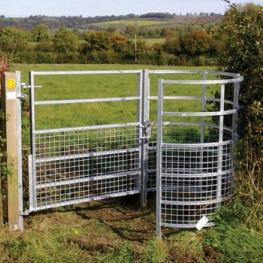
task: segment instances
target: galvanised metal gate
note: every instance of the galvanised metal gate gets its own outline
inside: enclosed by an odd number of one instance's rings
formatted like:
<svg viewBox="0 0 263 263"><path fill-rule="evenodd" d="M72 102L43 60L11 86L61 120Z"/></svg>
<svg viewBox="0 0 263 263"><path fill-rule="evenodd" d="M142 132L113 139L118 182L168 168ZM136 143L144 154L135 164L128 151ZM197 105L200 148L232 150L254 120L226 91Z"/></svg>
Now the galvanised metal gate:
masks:
<svg viewBox="0 0 263 263"><path fill-rule="evenodd" d="M147 130L145 126L146 121L144 117L144 70L129 70L127 71L83 71L49 72L30 72L31 151L29 159L29 212L69 205L107 198L141 193L145 192L143 180L144 168L143 156L145 148L144 143L147 138ZM133 96L110 98L55 100L36 100L35 91L37 84L35 79L38 75L47 77L73 75L77 77L81 75L97 75L100 74L105 75L132 74L138 76L138 82L133 84L138 85L138 96ZM53 129L36 129L36 116L35 111L36 107L44 107L48 105L59 105L127 102L132 101L137 102L138 113L137 122L78 127ZM142 193L142 204L146 199Z"/></svg>
<svg viewBox="0 0 263 263"><path fill-rule="evenodd" d="M227 73L180 70L109 70L105 71L30 71L30 92L31 154L29 158L29 207L25 214L46 209L120 196L141 194L141 207L146 206L147 192L156 191L157 201L156 215L157 235L161 236L161 227L186 228L194 227L203 216L210 216L220 204L231 196L233 177L233 150L236 137L236 126L239 86L242 79L239 75ZM134 86L137 90L137 94L132 96L98 98L56 99L39 100L36 91L39 87L36 78L41 77L47 78L73 76L77 78L81 76L110 75L120 76L125 74L137 76ZM87 125L46 129L36 127L37 120L36 107L113 103L127 103L136 102L133 106L136 117L135 122L108 123L96 125ZM87 115L94 113L88 110ZM206 226L212 225L211 221ZM219 97L213 95L217 93Z"/></svg>
<svg viewBox="0 0 263 263"><path fill-rule="evenodd" d="M220 204L231 197L234 174L234 158L233 154L236 137L238 102L240 83L243 79L240 75L221 72L203 72L203 79L195 80L159 80L158 97L158 122L157 151L157 198L156 225L157 235L161 237L161 227L184 228L198 228L199 221L202 228L213 225L211 216ZM180 86L182 96L178 95L173 98L176 102L172 102L169 106L165 99L166 93ZM186 90L191 88L191 96ZM211 96L218 93L217 97Z"/></svg>

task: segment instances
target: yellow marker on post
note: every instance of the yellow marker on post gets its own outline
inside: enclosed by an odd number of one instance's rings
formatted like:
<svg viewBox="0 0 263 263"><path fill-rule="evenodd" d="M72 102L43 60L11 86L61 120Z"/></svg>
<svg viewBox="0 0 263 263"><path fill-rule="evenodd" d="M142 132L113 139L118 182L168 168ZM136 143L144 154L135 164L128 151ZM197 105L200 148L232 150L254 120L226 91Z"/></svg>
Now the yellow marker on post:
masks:
<svg viewBox="0 0 263 263"><path fill-rule="evenodd" d="M14 79L7 79L6 84L8 91L15 91L16 87L16 80Z"/></svg>

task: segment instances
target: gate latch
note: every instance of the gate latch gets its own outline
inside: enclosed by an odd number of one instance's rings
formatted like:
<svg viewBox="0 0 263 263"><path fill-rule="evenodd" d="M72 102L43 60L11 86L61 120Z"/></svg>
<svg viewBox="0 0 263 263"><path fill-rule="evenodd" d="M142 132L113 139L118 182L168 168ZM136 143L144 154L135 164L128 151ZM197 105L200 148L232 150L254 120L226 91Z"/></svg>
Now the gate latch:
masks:
<svg viewBox="0 0 263 263"><path fill-rule="evenodd" d="M151 136L151 125L150 121L146 120L148 121L145 121L143 125L141 125L142 130L142 134L141 139L146 139L146 140L150 138Z"/></svg>
<svg viewBox="0 0 263 263"><path fill-rule="evenodd" d="M25 83L21 83L21 88L24 89L31 89L32 87L31 85ZM33 87L35 88L42 88L42 86L37 85L39 86L35 85Z"/></svg>

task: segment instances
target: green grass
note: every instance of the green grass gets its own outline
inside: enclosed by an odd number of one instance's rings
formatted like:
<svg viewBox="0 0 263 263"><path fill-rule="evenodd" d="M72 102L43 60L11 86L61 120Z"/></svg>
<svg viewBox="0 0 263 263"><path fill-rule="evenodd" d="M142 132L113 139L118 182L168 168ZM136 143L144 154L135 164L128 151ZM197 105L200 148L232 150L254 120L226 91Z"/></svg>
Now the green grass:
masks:
<svg viewBox="0 0 263 263"><path fill-rule="evenodd" d="M142 263L202 262L221 263L225 262L234 263L247 263L262 262L263 254L263 223L259 219L257 228L249 228L244 223L243 215L249 212L248 208L237 204L227 207L219 212L216 227L200 231L192 230L184 230L167 232L163 241L155 240L154 207L150 205L146 211L139 211L138 198L128 199L115 199L102 202L93 202L88 205L64 209L46 213L29 216L26 220L25 231L23 235L8 233L7 227L0 227L0 247L1 257L0 262L16 262L23 263L32 262L36 263L49 262L84 262L131 263L135 262Z"/></svg>
<svg viewBox="0 0 263 263"><path fill-rule="evenodd" d="M141 38L143 39L138 39L143 41L145 42L147 46L151 47L156 44L164 44L165 42L165 38ZM134 39L131 39L131 41L134 41Z"/></svg>

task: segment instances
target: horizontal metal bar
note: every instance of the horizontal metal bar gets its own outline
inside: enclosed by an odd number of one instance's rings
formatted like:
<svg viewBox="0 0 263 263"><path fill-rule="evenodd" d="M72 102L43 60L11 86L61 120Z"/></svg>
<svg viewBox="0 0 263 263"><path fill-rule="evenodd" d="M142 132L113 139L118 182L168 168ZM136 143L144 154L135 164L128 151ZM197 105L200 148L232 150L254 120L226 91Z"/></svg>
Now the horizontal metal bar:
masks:
<svg viewBox="0 0 263 263"><path fill-rule="evenodd" d="M172 228L180 228L189 229L196 228L196 224L173 224L165 223L161 223L162 228L163 227ZM210 222L209 222L203 227L206 228L204 227L209 227L214 226L214 223ZM204 216L203 214L202 216Z"/></svg>
<svg viewBox="0 0 263 263"><path fill-rule="evenodd" d="M62 156L53 157L43 158L35 158L35 163L39 163L48 162L65 160L80 159L84 158L91 157L101 156L114 154L129 153L139 151L139 148L129 148L131 149L114 150L110 151L96 152L91 152L83 154L66 155Z"/></svg>
<svg viewBox="0 0 263 263"><path fill-rule="evenodd" d="M179 206L188 205L186 206L196 205L200 206L203 205L208 205L212 204L221 203L225 200L225 198L221 198L219 199L215 199L202 201L198 200L200 201L175 201L165 200L161 200L161 204L170 205L181 205Z"/></svg>
<svg viewBox="0 0 263 263"><path fill-rule="evenodd" d="M36 130L35 129L34 134L38 134L57 133L66 132L81 131L90 130L103 129L118 128L127 127L138 126L141 124L138 122L134 123L129 123L113 124L101 125L97 125L81 127L64 128L54 129L48 129Z"/></svg>
<svg viewBox="0 0 263 263"><path fill-rule="evenodd" d="M163 99L166 100L200 100L203 98L199 96L164 96ZM213 97L210 97L206 98L206 101L213 102L220 102L220 99L218 98ZM150 96L149 99L152 100L158 100L158 97L156 96ZM227 104L233 105L233 102L229 100L225 100L224 103Z"/></svg>
<svg viewBox="0 0 263 263"><path fill-rule="evenodd" d="M140 174L140 170L136 170L138 171L131 171L120 173L104 175L99 176L95 176L83 178L79 178L77 179L60 181L45 183L38 184L36 185L36 189L46 188L51 187L55 187L69 185L75 184L88 182L97 181L108 179L112 179L121 177L133 175Z"/></svg>
<svg viewBox="0 0 263 263"><path fill-rule="evenodd" d="M192 178L203 178L212 177L216 177L220 175L234 174L233 173L233 169L232 169L225 171L218 172L212 173L201 173L187 174L184 172L188 170L186 169L179 169L175 168L177 169L171 169L171 172L167 172L165 173L163 172L164 168L162 171L161 175L162 177L175 178L185 178L183 179ZM188 169L189 171L193 171L193 169ZM202 170L202 168L198 168L201 170Z"/></svg>
<svg viewBox="0 0 263 263"><path fill-rule="evenodd" d="M124 97L110 98L106 98L88 99L81 99L63 100L52 100L36 101L35 100L34 105L56 105L71 104L75 104L90 103L109 102L120 102L131 101L135 101L140 100L140 97L136 97Z"/></svg>
<svg viewBox="0 0 263 263"><path fill-rule="evenodd" d="M227 84L240 82L244 79L241 77L237 77L239 78L231 79L227 79L209 80L163 80L163 84L173 84L190 85L206 85L211 84L209 85L223 84Z"/></svg>
<svg viewBox="0 0 263 263"><path fill-rule="evenodd" d="M31 87L32 86L25 83L20 83L22 89L30 89ZM40 86L34 85L34 88L41 88L44 86Z"/></svg>
<svg viewBox="0 0 263 263"><path fill-rule="evenodd" d="M204 71L190 70L149 70L149 74L202 74L203 72Z"/></svg>
<svg viewBox="0 0 263 263"><path fill-rule="evenodd" d="M221 146L234 144L232 140L227 140L229 141L206 143L162 143L162 147L164 147L168 149L187 148L195 148L212 147L216 147Z"/></svg>
<svg viewBox="0 0 263 263"><path fill-rule="evenodd" d="M207 75L211 75L224 76L233 78L237 78L241 77L243 81L243 77L240 76L240 74L225 72L220 71L200 70L148 70L149 74L198 74L203 75L204 71L205 73L206 71Z"/></svg>
<svg viewBox="0 0 263 263"><path fill-rule="evenodd" d="M141 193L140 192L140 188L139 186L137 190L126 191L112 194L109 194L98 196L86 198L73 200L61 202L53 204L38 206L26 212L29 214L30 213L48 209L55 208L77 204L86 203L91 201L95 201L102 200L108 198L113 198L118 197L132 195Z"/></svg>
<svg viewBox="0 0 263 263"><path fill-rule="evenodd" d="M164 96L163 99L166 100L201 100L201 97L197 96ZM150 96L149 99L152 100L158 100L158 97L156 96Z"/></svg>
<svg viewBox="0 0 263 263"><path fill-rule="evenodd" d="M139 74L143 71L141 70L93 70L83 71L79 71L75 70L77 71L31 71L31 74L36 76L39 75L78 75L89 75L106 74Z"/></svg>
<svg viewBox="0 0 263 263"><path fill-rule="evenodd" d="M162 116L169 116L186 117L208 117L219 116L223 116L227 115L236 114L238 110L234 109L233 110L213 112L163 112Z"/></svg>
<svg viewBox="0 0 263 263"><path fill-rule="evenodd" d="M175 122L169 121L167 122L163 122L163 125L166 126L170 125L181 126L202 126L202 125L206 127L211 128L219 129L219 125L210 124L206 122ZM232 128L231 128L224 126L223 128L225 131L232 132ZM155 123L150 124L153 126L157 124Z"/></svg>

